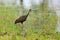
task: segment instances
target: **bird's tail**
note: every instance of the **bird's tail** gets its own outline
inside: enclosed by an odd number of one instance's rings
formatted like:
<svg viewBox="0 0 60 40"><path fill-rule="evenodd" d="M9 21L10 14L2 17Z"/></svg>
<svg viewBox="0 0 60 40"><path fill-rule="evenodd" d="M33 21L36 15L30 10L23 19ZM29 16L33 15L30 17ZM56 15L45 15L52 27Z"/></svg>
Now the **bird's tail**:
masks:
<svg viewBox="0 0 60 40"><path fill-rule="evenodd" d="M15 25L17 23L15 20Z"/></svg>

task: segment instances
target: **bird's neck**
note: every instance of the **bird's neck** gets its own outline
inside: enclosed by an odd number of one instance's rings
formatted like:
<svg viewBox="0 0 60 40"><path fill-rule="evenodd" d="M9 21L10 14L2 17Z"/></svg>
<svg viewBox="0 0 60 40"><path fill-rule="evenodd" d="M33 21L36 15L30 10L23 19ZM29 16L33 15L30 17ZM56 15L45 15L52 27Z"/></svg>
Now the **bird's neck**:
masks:
<svg viewBox="0 0 60 40"><path fill-rule="evenodd" d="M29 14L30 12L30 10L26 16L26 18Z"/></svg>

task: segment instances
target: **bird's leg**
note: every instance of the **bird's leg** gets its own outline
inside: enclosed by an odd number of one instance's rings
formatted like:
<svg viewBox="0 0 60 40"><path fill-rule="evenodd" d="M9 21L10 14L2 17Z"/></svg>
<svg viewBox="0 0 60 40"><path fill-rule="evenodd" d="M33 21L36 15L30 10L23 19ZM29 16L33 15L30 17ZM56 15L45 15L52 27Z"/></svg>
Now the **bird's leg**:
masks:
<svg viewBox="0 0 60 40"><path fill-rule="evenodd" d="M21 26L23 32L24 29L24 26L22 22L22 28Z"/></svg>
<svg viewBox="0 0 60 40"><path fill-rule="evenodd" d="M23 23L21 23L22 25L21 30L21 34L24 30L24 26Z"/></svg>
<svg viewBox="0 0 60 40"><path fill-rule="evenodd" d="M22 36L25 37L26 35L25 28L23 24L22 25Z"/></svg>

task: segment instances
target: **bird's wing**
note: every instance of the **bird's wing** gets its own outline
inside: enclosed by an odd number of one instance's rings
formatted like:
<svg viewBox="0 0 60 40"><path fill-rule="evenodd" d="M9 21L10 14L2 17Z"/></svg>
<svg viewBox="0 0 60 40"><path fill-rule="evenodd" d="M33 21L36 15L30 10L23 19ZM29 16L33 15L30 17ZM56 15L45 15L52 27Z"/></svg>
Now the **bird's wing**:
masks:
<svg viewBox="0 0 60 40"><path fill-rule="evenodd" d="M26 15L22 16L18 19L21 21L24 20L22 21L26 20L26 16L24 16Z"/></svg>

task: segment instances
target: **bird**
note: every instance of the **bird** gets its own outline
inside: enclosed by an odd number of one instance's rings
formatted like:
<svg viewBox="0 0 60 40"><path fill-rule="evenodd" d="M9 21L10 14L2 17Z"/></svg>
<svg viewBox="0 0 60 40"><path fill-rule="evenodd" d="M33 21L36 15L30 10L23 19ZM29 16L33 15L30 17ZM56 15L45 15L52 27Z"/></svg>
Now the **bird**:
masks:
<svg viewBox="0 0 60 40"><path fill-rule="evenodd" d="M31 11L31 10L30 8L27 14L22 16L15 20L15 24L19 23L23 24L23 22L25 22L28 16Z"/></svg>

